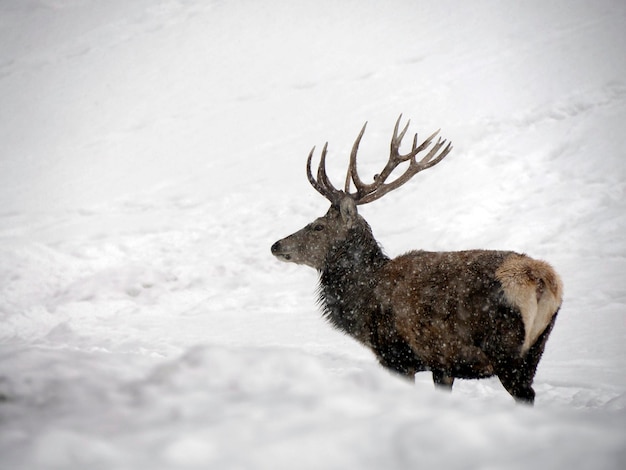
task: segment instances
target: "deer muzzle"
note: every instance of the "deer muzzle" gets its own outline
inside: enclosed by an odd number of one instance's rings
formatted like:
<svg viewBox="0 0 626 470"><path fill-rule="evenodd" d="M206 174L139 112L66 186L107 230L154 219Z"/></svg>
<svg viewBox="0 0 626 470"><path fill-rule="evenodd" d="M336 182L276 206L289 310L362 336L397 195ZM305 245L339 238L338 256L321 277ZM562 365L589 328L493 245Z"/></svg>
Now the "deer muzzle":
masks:
<svg viewBox="0 0 626 470"><path fill-rule="evenodd" d="M281 243L282 240L278 241L272 245L271 249L271 253L280 260L288 262L291 261L292 257L288 250L285 250L282 244Z"/></svg>

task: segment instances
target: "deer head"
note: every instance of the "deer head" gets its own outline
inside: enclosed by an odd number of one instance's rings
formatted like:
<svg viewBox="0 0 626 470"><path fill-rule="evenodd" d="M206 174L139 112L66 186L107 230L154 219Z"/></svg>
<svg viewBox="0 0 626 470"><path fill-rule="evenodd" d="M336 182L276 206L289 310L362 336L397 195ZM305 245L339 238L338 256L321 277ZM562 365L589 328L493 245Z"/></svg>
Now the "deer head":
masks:
<svg viewBox="0 0 626 470"><path fill-rule="evenodd" d="M358 214L357 206L374 201L405 183L416 174L437 164L451 151L452 147L450 142L439 152L447 142L439 138L424 157L417 161L417 155L428 148L440 130L435 132L419 145L417 133L414 137L411 151L406 154L400 154L401 142L408 129L410 120L399 133L399 127L402 116L401 114L395 125L390 146L390 153L387 163L381 172L374 177L374 181L368 184L364 183L357 173L357 155L360 142L367 126L366 121L352 147L348 169L343 190L338 190L330 181L327 175L325 166L328 142L323 147L315 179L311 171L311 165L315 147L309 153L306 166L308 180L315 190L329 200L331 207L325 215L316 219L299 231L275 243L271 248L272 254L281 260L310 266L321 271L327 257L334 247L345 241L350 233L359 232L370 236L375 244L368 223ZM388 181L395 169L404 162L408 162L408 166L404 172L395 179Z"/></svg>

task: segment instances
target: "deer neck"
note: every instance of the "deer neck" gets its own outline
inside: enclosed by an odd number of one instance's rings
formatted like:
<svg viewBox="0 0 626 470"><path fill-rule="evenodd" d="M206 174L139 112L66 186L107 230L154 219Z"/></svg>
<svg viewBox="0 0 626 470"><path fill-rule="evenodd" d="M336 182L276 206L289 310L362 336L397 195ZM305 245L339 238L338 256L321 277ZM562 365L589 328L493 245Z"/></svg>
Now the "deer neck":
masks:
<svg viewBox="0 0 626 470"><path fill-rule="evenodd" d="M319 301L323 309L324 316L336 327L351 335L364 344L370 344L371 324L377 309L373 297L373 293L379 271L389 260L374 238L369 227L358 227L349 231L346 239L340 242L330 250L324 266L320 271Z"/></svg>

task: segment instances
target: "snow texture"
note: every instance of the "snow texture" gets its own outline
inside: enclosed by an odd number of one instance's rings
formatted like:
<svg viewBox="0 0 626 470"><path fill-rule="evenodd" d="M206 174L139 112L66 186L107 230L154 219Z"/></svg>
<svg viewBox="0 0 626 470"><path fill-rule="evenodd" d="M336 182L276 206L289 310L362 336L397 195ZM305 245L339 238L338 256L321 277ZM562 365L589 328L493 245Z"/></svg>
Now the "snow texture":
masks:
<svg viewBox="0 0 626 470"><path fill-rule="evenodd" d="M41 0L4 0L0 6L0 469L406 469L626 469L626 55L626 2L605 0L505 1L341 1ZM326 212L327 204L307 183L303 168L310 147L329 141L329 175L341 183L350 147L364 121L370 121L360 149L360 174L371 178L384 165L394 121L401 112L424 137L439 127L455 148L445 161L384 198L360 210L391 257L411 249L448 250L478 248L517 250L549 261L564 278L565 300L535 380L536 407L516 406L497 380L457 381L451 394L435 391L428 373L418 374L415 386L406 384L380 368L370 352L324 323L315 304L315 271L278 262L269 254L271 244Z"/></svg>

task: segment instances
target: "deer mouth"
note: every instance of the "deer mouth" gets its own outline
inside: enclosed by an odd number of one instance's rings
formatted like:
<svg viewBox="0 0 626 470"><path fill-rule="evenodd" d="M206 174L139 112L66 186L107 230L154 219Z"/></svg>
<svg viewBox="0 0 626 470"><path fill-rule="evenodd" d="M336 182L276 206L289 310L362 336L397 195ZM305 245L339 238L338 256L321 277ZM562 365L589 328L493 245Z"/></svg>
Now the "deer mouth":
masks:
<svg viewBox="0 0 626 470"><path fill-rule="evenodd" d="M290 253L283 251L282 246L281 248L280 242L276 242L271 248L271 251L274 256L284 261L291 261L292 257Z"/></svg>

